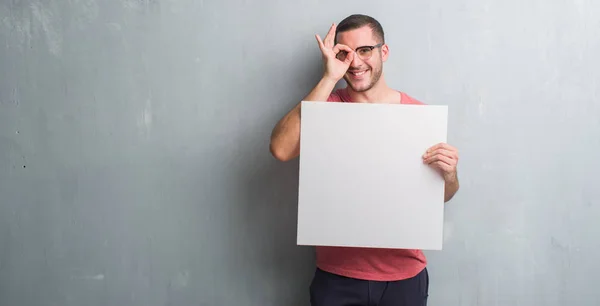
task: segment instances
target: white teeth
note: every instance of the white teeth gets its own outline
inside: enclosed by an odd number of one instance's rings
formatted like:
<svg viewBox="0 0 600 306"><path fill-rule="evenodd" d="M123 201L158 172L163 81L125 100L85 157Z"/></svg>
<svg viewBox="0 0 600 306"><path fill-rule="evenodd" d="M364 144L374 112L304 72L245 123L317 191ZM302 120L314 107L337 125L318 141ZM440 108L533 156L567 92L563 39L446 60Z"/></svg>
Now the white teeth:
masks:
<svg viewBox="0 0 600 306"><path fill-rule="evenodd" d="M366 71L363 71L359 72L354 72L353 74L357 76L363 75Z"/></svg>

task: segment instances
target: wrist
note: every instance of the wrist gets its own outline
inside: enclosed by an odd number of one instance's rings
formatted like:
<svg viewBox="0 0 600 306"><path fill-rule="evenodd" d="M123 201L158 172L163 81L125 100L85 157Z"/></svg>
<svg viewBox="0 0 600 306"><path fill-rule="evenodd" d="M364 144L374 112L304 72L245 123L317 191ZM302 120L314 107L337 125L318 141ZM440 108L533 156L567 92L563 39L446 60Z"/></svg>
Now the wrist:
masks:
<svg viewBox="0 0 600 306"><path fill-rule="evenodd" d="M337 78L329 76L326 74L324 74L321 79L321 83L324 85L327 85L333 87L331 88L335 87L335 86L339 80Z"/></svg>
<svg viewBox="0 0 600 306"><path fill-rule="evenodd" d="M454 172L449 174L444 177L446 183L449 184L456 184L458 180L456 171Z"/></svg>

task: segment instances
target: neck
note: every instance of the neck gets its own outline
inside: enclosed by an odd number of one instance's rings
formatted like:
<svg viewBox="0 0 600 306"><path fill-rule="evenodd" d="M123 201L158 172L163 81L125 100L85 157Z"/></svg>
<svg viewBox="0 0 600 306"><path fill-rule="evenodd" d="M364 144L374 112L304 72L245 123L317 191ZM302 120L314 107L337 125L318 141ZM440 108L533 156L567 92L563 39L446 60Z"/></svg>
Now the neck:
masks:
<svg viewBox="0 0 600 306"><path fill-rule="evenodd" d="M397 92L386 85L383 75L376 84L370 89L366 91L361 92L357 92L353 90L350 86L347 87L349 96L350 96L351 100L360 103L367 103L390 102L394 101L389 101L391 96L395 98Z"/></svg>

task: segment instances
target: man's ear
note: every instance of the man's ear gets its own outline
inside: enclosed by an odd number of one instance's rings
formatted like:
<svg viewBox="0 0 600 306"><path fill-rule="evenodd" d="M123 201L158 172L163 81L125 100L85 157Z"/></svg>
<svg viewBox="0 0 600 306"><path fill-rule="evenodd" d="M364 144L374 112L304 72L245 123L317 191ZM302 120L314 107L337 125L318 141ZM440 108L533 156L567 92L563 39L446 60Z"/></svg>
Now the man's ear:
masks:
<svg viewBox="0 0 600 306"><path fill-rule="evenodd" d="M383 44L381 48L382 60L383 61L385 62L388 58L389 54L389 48L387 44Z"/></svg>

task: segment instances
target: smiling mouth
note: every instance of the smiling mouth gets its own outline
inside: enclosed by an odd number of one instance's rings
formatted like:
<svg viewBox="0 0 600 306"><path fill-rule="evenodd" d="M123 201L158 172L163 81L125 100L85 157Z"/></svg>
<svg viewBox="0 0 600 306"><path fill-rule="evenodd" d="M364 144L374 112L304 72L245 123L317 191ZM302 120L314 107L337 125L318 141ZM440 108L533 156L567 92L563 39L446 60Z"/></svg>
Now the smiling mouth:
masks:
<svg viewBox="0 0 600 306"><path fill-rule="evenodd" d="M359 78L365 75L368 70L363 70L361 71L349 71L349 73L352 77Z"/></svg>

